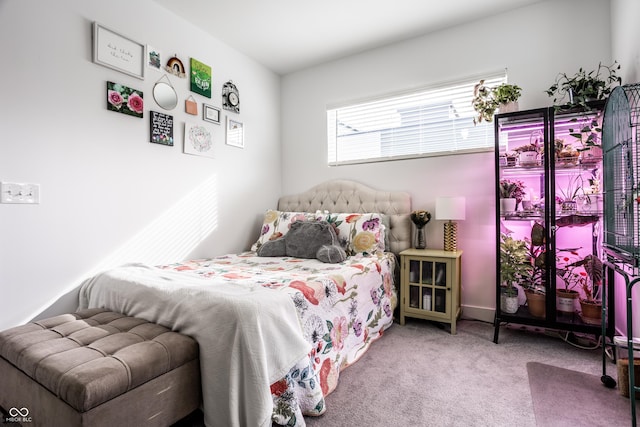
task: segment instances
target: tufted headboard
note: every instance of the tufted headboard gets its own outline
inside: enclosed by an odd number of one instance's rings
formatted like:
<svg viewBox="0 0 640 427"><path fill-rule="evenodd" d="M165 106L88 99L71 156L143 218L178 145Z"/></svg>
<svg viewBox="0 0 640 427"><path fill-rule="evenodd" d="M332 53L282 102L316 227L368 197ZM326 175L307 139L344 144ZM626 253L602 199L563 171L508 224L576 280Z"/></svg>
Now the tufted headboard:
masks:
<svg viewBox="0 0 640 427"><path fill-rule="evenodd" d="M278 202L278 210L283 211L314 212L318 210L327 211L334 213L366 213L374 212L388 215L390 220L390 230L387 230L390 246L390 250L396 254L405 249L411 247L411 196L405 192L393 192L379 191L354 181L344 180L331 180L316 186L300 194L285 196L281 197Z"/></svg>

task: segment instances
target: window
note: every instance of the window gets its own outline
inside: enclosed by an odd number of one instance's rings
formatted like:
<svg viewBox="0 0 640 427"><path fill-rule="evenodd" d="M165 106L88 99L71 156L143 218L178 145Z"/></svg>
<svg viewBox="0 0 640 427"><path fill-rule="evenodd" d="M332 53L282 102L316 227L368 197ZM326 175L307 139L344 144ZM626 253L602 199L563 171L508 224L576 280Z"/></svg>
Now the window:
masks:
<svg viewBox="0 0 640 427"><path fill-rule="evenodd" d="M484 122L474 125L473 120L475 113L472 106L473 90L480 78L450 83L442 86L423 89L327 110L328 142L328 161L330 165L371 162L406 158L463 153L492 150L494 146L494 138L493 123ZM507 81L505 72L485 77L485 85L492 87Z"/></svg>

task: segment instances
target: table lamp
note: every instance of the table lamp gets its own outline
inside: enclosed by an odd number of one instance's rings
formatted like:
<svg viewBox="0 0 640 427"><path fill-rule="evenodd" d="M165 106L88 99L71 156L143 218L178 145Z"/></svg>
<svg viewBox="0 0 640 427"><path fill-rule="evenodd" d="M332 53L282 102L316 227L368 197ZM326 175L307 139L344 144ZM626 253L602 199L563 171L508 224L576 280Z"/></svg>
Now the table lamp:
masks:
<svg viewBox="0 0 640 427"><path fill-rule="evenodd" d="M436 220L444 220L448 221L444 225L444 251L457 251L457 225L456 220L465 220L465 197L438 197L436 200Z"/></svg>

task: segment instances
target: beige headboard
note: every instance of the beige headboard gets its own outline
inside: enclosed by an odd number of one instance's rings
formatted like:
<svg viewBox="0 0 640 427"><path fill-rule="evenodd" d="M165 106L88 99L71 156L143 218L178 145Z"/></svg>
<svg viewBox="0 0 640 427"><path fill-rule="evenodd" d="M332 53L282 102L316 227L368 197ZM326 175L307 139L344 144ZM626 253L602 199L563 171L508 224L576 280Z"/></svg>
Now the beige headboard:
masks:
<svg viewBox="0 0 640 427"><path fill-rule="evenodd" d="M388 215L390 219L390 230L387 230L390 246L390 250L396 254L405 249L411 247L411 223L410 219L411 205L411 199L409 194L405 192L393 192L379 191L354 181L344 180L333 180L318 185L303 193L281 197L278 202L278 210L283 211L312 212L319 210L326 210L332 213L341 213L374 212Z"/></svg>

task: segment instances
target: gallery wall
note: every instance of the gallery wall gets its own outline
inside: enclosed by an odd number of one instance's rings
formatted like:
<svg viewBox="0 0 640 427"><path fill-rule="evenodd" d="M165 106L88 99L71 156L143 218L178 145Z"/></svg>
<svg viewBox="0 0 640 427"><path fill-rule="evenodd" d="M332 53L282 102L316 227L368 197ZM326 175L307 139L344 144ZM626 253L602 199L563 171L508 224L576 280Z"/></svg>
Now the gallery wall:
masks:
<svg viewBox="0 0 640 427"><path fill-rule="evenodd" d="M290 74L282 78L283 191L288 194L300 191L325 180L339 178L353 179L379 189L409 191L412 196L414 209L425 209L435 213L435 199L439 196L464 196L466 200L466 219L458 224L458 247L464 251L462 262L462 293L463 315L492 322L495 303L495 213L493 152L332 167L327 167L326 106L431 85L508 68L508 81L523 87L520 110L551 105L551 100L544 92L554 81L559 72L575 73L579 67L596 68L599 62L611 62L610 1L590 0L555 0L543 2L461 26L455 27ZM433 220L426 227L427 247L441 249L443 245L443 222ZM576 22L588 25L588 31L577 31Z"/></svg>
<svg viewBox="0 0 640 427"><path fill-rule="evenodd" d="M279 133L280 77L149 0L127 1L72 0L40 1L0 0L0 48L8 62L0 70L3 86L0 107L0 182L39 183L42 200L36 205L0 204L0 330L38 317L73 310L77 307L76 290L80 282L94 272L123 262L146 262L154 264L245 250L258 235L262 211L274 206L280 193L280 137ZM144 81L92 62L92 25L95 21L141 44L147 44L164 53L164 62L176 53L188 71L191 57L212 67L212 98L190 92L188 80L169 75L169 79L178 92L178 106L172 111L161 110L152 98L152 85L166 73L146 68ZM184 123L202 124L202 102L221 108L221 85L230 79L237 85L241 101L239 114L222 111L222 125L208 124L213 135L213 158L183 154ZM144 105L143 119L107 110L106 81L112 81L143 92ZM173 115L175 142L173 147L150 143L149 118L151 109ZM224 119L227 115L242 122L245 128L244 149L225 145ZM184 100L191 95L198 102L198 116L186 115Z"/></svg>

